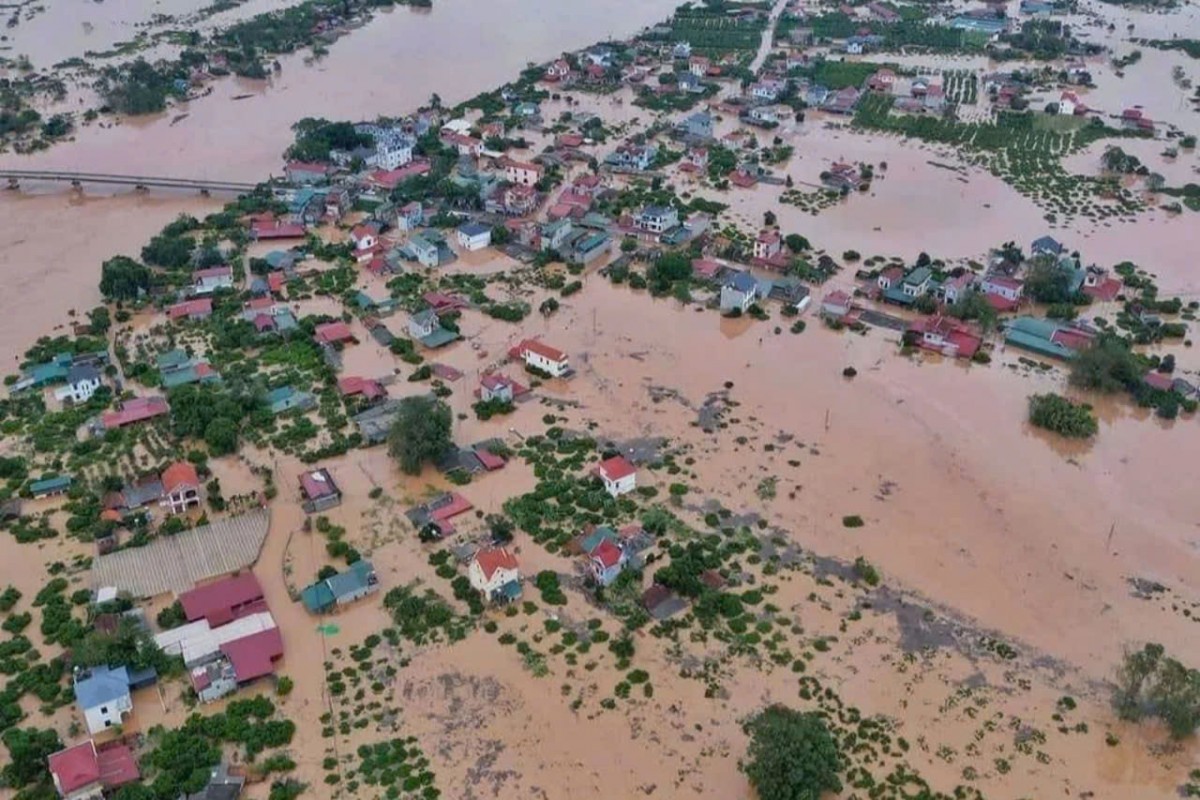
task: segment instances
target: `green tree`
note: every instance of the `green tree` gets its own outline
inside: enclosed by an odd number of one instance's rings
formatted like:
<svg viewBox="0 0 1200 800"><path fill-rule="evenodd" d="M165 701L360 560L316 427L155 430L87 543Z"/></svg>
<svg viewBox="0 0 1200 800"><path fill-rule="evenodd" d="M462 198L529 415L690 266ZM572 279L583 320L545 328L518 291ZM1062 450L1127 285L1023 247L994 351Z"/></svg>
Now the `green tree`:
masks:
<svg viewBox="0 0 1200 800"><path fill-rule="evenodd" d="M9 753L10 762L0 771L0 777L8 788L19 789L39 783L47 783L49 777L46 767L47 756L64 748L57 733L51 729L43 730L35 728L11 728L3 734L3 742Z"/></svg>
<svg viewBox="0 0 1200 800"><path fill-rule="evenodd" d="M1112 333L1104 333L1089 347L1078 353L1071 363L1070 383L1074 386L1109 393L1138 386L1145 370L1141 358L1132 351L1124 340Z"/></svg>
<svg viewBox="0 0 1200 800"><path fill-rule="evenodd" d="M1070 302L1072 298L1071 281L1071 274L1068 270L1052 260L1039 259L1028 270L1025 281L1025 293L1037 302L1049 304Z"/></svg>
<svg viewBox="0 0 1200 800"><path fill-rule="evenodd" d="M823 717L816 713L804 713L777 705L762 711L745 726L751 740L746 759L740 766L755 790L759 800L819 800L825 792L839 792L843 786L838 774L843 767L843 759Z"/></svg>
<svg viewBox="0 0 1200 800"><path fill-rule="evenodd" d="M1083 404L1076 404L1065 398L1053 393L1031 395L1028 400L1029 412L1029 421L1034 425L1070 438L1089 438L1098 432L1098 424L1090 406Z"/></svg>
<svg viewBox="0 0 1200 800"><path fill-rule="evenodd" d="M116 256L102 263L100 290L105 299L116 300L133 300L139 296L139 292L147 290L150 285L150 274L148 269L143 265L126 256Z"/></svg>
<svg viewBox="0 0 1200 800"><path fill-rule="evenodd" d="M401 399L397 415L388 436L388 447L390 455L397 460L402 470L409 474L419 474L424 464L440 456L452 446L451 433L452 413L449 407L438 400L422 396Z"/></svg>

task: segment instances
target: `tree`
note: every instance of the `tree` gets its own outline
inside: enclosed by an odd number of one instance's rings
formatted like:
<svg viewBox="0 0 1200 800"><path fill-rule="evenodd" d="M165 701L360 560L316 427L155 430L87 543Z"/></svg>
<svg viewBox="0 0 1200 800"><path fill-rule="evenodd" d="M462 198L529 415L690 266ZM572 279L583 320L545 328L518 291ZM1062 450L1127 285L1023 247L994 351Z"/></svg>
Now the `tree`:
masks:
<svg viewBox="0 0 1200 800"><path fill-rule="evenodd" d="M983 293L976 291L968 291L947 308L947 313L951 316L964 320L976 320L984 332L990 331L995 325L997 321L997 314L995 310L987 301Z"/></svg>
<svg viewBox="0 0 1200 800"><path fill-rule="evenodd" d="M1098 424L1090 406L1083 404L1076 404L1065 398L1052 393L1033 395L1029 397L1029 421L1034 425L1070 438L1089 438L1098 432Z"/></svg>
<svg viewBox="0 0 1200 800"><path fill-rule="evenodd" d="M419 474L424 463L437 458L452 446L451 433L452 413L449 407L440 401L422 396L402 398L397 415L388 436L389 454L396 459L404 473Z"/></svg>
<svg viewBox="0 0 1200 800"><path fill-rule="evenodd" d="M491 243L496 246L501 246L507 244L511 241L512 237L510 229L506 226L502 224L493 227L491 235Z"/></svg>
<svg viewBox="0 0 1200 800"><path fill-rule="evenodd" d="M808 239L801 235L792 233L786 236L784 241L788 249L793 253L803 252L811 249L811 245Z"/></svg>
<svg viewBox="0 0 1200 800"><path fill-rule="evenodd" d="M1186 667L1176 659L1167 656L1162 645L1148 642L1141 650L1127 652L1118 670L1113 696L1114 707L1121 718L1136 721L1148 715L1156 717L1166 723L1173 738L1182 739L1192 734L1200 724L1200 671Z"/></svg>
<svg viewBox="0 0 1200 800"><path fill-rule="evenodd" d="M111 300L134 300L150 286L150 274L148 269L143 265L126 256L117 256L103 262L99 289L104 297Z"/></svg>
<svg viewBox="0 0 1200 800"><path fill-rule="evenodd" d="M1109 393L1139 385L1144 371L1141 358L1131 350L1124 340L1112 333L1104 333L1089 347L1079 352L1071 363L1070 383L1074 386Z"/></svg>
<svg viewBox="0 0 1200 800"><path fill-rule="evenodd" d="M843 759L823 717L816 713L804 713L777 705L763 710L744 727L751 739L746 759L740 766L761 800L819 800L825 792L839 792L843 786L838 774L843 765Z"/></svg>
<svg viewBox="0 0 1200 800"><path fill-rule="evenodd" d="M682 253L667 253L662 256L647 269L647 279L651 285L652 291L659 294L665 293L674 282L690 278L692 271L690 259Z"/></svg>
<svg viewBox="0 0 1200 800"><path fill-rule="evenodd" d="M1052 260L1038 260L1028 269L1025 282L1025 292L1037 302L1049 304L1072 302L1071 272Z"/></svg>
<svg viewBox="0 0 1200 800"><path fill-rule="evenodd" d="M46 761L49 755L61 750L63 746L56 731L51 729L43 730L35 728L12 728L4 733L3 742L9 753L10 762L0 772L4 785L12 789L19 789L33 784L46 782L49 776L46 769Z"/></svg>
<svg viewBox="0 0 1200 800"><path fill-rule="evenodd" d="M777 221L777 218L775 213L771 211L765 211L764 214L764 225L770 227L776 225Z"/></svg>

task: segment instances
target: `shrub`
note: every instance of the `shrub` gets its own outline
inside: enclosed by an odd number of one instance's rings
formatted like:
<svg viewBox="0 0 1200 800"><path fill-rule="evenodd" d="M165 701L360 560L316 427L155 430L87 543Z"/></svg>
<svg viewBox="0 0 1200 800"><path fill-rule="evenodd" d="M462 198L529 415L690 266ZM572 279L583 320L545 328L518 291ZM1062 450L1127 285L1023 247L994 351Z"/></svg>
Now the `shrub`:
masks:
<svg viewBox="0 0 1200 800"><path fill-rule="evenodd" d="M857 515L846 515L848 516L843 516L842 521L843 526L847 528L858 528L863 526L864 522L861 516Z"/></svg>
<svg viewBox="0 0 1200 800"><path fill-rule="evenodd" d="M1083 404L1076 404L1065 398L1053 393L1034 395L1029 398L1029 422L1034 425L1069 438L1089 438L1098 432L1098 424L1089 405Z"/></svg>

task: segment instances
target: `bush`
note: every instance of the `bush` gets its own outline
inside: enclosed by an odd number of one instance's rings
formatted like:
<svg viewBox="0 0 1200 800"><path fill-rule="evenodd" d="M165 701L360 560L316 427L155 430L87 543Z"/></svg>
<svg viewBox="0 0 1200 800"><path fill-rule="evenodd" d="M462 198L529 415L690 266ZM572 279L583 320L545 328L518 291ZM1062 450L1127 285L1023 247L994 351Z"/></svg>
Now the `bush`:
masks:
<svg viewBox="0 0 1200 800"><path fill-rule="evenodd" d="M284 697L291 693L294 687L294 682L289 676L280 676L276 683L276 694L281 697Z"/></svg>
<svg viewBox="0 0 1200 800"><path fill-rule="evenodd" d="M1054 393L1040 394L1029 397L1029 420L1031 424L1069 438L1089 438L1098 432L1098 424L1090 406L1085 404L1077 404Z"/></svg>
<svg viewBox="0 0 1200 800"><path fill-rule="evenodd" d="M846 515L848 516L843 516L842 521L843 526L847 528L858 528L863 526L864 522L861 516L857 515Z"/></svg>
<svg viewBox="0 0 1200 800"><path fill-rule="evenodd" d="M750 742L746 758L741 767L760 800L818 800L828 792L837 793L843 788L838 774L845 762L823 717L817 713L803 713L781 706L770 706L744 726Z"/></svg>

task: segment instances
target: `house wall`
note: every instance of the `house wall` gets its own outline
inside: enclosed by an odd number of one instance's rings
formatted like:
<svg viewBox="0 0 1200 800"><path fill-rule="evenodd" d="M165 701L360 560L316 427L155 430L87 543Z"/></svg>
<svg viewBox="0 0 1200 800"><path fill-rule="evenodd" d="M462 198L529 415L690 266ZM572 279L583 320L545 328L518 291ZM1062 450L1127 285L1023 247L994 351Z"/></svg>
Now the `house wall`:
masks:
<svg viewBox="0 0 1200 800"><path fill-rule="evenodd" d="M608 586L617 579L622 571L626 561L623 553L621 560L614 566L607 568L602 567L599 561L592 560L592 569L593 575L598 583L603 586Z"/></svg>
<svg viewBox="0 0 1200 800"><path fill-rule="evenodd" d="M189 508L199 506L201 501L198 487L193 486L189 487L182 487L175 492L165 497L160 501L160 505L170 509L170 513L177 514L184 513Z"/></svg>
<svg viewBox="0 0 1200 800"><path fill-rule="evenodd" d="M636 488L636 473L634 473L615 481L606 478L602 478L607 492L614 497L631 492Z"/></svg>
<svg viewBox="0 0 1200 800"><path fill-rule="evenodd" d="M490 232L486 232L473 237L459 231L458 238L460 246L469 251L475 251L487 247L490 243Z"/></svg>
<svg viewBox="0 0 1200 800"><path fill-rule="evenodd" d="M486 387L481 387L480 394L481 400L486 402L494 399L504 402L512 402L513 398L511 385L506 384L493 390Z"/></svg>
<svg viewBox="0 0 1200 800"><path fill-rule="evenodd" d="M501 568L494 572L490 580L485 577L482 569L476 561L472 561L469 570L469 577L472 587L490 597L492 593L509 582L519 580L519 574L517 570Z"/></svg>
<svg viewBox="0 0 1200 800"><path fill-rule="evenodd" d="M745 312L753 302L755 296L751 293L743 293L729 286L721 288L720 307L722 311L729 311L735 308Z"/></svg>
<svg viewBox="0 0 1200 800"><path fill-rule="evenodd" d="M569 367L569 362L565 359L562 361L553 361L538 353L527 350L524 355L524 359L528 365L535 367L557 377L565 373Z"/></svg>
<svg viewBox="0 0 1200 800"><path fill-rule="evenodd" d="M69 384L60 388L55 391L55 398L61 401L69 399L75 403L83 403L90 399L102 383L98 380L93 381L84 381L74 384Z"/></svg>
<svg viewBox="0 0 1200 800"><path fill-rule="evenodd" d="M89 733L97 734L121 723L123 715L132 710L132 698L127 694L104 705L85 709L85 720Z"/></svg>

